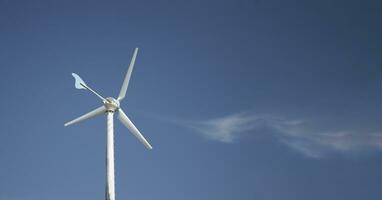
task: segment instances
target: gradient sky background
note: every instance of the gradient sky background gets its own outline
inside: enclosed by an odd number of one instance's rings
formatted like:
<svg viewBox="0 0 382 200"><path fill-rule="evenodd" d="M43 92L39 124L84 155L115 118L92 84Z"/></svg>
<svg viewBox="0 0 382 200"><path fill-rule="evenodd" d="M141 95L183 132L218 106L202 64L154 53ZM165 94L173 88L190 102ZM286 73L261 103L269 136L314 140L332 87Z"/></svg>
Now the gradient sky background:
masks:
<svg viewBox="0 0 382 200"><path fill-rule="evenodd" d="M143 1L1 1L0 5L0 85L2 102L0 106L0 200L29 200L104 199L105 185L105 148L106 116L101 116L74 126L64 128L64 123L100 105L100 101L90 93L75 89L71 73L76 72L91 86L105 96L117 96L134 48L140 48L126 100L121 106L155 148L148 152L119 122L115 124L116 150L116 199L149 199L184 200L193 199L287 200L324 199L329 200L382 199L382 127L381 123L382 103L382 48L382 1Z"/></svg>

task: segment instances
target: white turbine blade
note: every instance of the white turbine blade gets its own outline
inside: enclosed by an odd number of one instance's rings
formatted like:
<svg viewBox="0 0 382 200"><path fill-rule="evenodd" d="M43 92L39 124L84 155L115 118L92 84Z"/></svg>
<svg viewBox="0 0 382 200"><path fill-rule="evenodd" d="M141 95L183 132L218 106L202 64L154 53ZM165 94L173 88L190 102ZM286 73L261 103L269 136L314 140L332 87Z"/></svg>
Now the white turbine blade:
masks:
<svg viewBox="0 0 382 200"><path fill-rule="evenodd" d="M138 48L135 48L132 59L131 61L126 75L122 86L118 97L117 99L120 101L125 98L125 97L129 82L132 72L136 58L138 52Z"/></svg>
<svg viewBox="0 0 382 200"><path fill-rule="evenodd" d="M75 73L72 73L72 75L75 79L75 88L80 89L87 89L86 87L86 83L82 80L80 76Z"/></svg>
<svg viewBox="0 0 382 200"><path fill-rule="evenodd" d="M71 121L64 124L64 126L68 126L73 124L78 123L85 120L96 116L106 112L106 108L103 106L100 107L95 109L75 119Z"/></svg>
<svg viewBox="0 0 382 200"><path fill-rule="evenodd" d="M118 110L118 118L130 131L135 137L137 137L140 142L148 149L152 149L152 147L147 141L145 138L139 131L131 121L126 115L120 107Z"/></svg>

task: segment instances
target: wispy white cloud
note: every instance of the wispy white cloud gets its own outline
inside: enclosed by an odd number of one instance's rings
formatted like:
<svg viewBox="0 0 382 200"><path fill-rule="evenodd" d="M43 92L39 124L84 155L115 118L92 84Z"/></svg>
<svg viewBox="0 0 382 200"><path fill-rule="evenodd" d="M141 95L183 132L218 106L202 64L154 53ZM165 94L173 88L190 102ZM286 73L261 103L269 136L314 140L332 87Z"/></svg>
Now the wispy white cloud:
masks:
<svg viewBox="0 0 382 200"><path fill-rule="evenodd" d="M196 122L188 122L188 125L209 138L218 141L222 142L229 143L233 142L239 135L243 133L251 130L255 128L256 124L257 116L248 116L241 114L236 114L220 118L212 119L204 121Z"/></svg>
<svg viewBox="0 0 382 200"><path fill-rule="evenodd" d="M318 130L303 120L295 119L289 119L273 115L259 115L248 113L237 113L234 114L212 119L201 121L188 121L183 124L195 130L209 139L225 143L232 143L239 139L243 134L258 133L262 130L267 129L275 135L278 141L286 145L292 149L309 157L319 158L330 152L351 152L369 149L373 149L382 150L382 132L363 132L351 130L326 130L321 128Z"/></svg>

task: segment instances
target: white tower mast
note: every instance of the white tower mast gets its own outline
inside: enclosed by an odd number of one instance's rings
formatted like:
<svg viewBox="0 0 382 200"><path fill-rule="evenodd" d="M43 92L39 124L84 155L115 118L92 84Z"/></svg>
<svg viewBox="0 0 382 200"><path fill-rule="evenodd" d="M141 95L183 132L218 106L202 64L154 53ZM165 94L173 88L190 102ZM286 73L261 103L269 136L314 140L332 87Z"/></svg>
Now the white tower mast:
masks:
<svg viewBox="0 0 382 200"><path fill-rule="evenodd" d="M114 138L113 123L113 119L114 111L108 109L107 114L107 137L106 166L107 179L106 182L106 200L115 200L115 188L114 159Z"/></svg>

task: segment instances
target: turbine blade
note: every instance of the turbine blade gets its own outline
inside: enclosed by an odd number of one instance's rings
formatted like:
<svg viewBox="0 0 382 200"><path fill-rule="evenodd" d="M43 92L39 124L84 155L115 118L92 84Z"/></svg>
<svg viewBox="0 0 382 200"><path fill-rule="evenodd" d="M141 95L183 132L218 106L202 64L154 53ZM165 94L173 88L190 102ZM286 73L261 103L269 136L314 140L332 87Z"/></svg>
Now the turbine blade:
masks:
<svg viewBox="0 0 382 200"><path fill-rule="evenodd" d="M64 124L64 126L68 126L73 124L78 123L85 120L96 116L106 112L106 108L103 106L100 107L95 109L75 119L71 121Z"/></svg>
<svg viewBox="0 0 382 200"><path fill-rule="evenodd" d="M119 108L118 113L119 113L118 118L130 131L135 137L137 137L140 142L148 149L152 149L152 147L147 141L145 138L140 132L126 115L121 108Z"/></svg>
<svg viewBox="0 0 382 200"><path fill-rule="evenodd" d="M138 48L135 48L132 59L131 61L126 75L122 86L118 97L117 99L120 101L125 98L125 97L129 82L132 72L136 58L138 52Z"/></svg>

